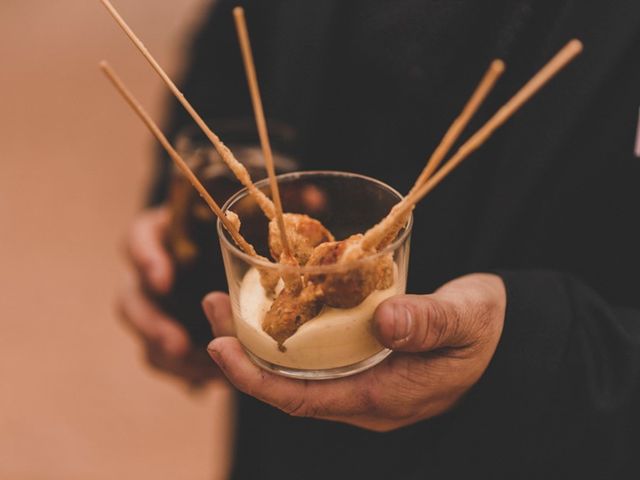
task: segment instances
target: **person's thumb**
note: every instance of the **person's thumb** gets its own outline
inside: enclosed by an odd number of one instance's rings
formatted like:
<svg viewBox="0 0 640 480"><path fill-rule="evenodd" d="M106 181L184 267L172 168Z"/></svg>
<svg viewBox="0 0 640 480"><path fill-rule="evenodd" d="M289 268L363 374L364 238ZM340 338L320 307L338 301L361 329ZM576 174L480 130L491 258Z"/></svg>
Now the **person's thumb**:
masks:
<svg viewBox="0 0 640 480"><path fill-rule="evenodd" d="M412 352L424 352L440 348L459 346L464 335L460 330L462 321L458 311L452 303L438 299L434 296L428 295L399 295L391 298L382 303L377 309L374 315L374 330L379 341L387 347L397 351Z"/></svg>

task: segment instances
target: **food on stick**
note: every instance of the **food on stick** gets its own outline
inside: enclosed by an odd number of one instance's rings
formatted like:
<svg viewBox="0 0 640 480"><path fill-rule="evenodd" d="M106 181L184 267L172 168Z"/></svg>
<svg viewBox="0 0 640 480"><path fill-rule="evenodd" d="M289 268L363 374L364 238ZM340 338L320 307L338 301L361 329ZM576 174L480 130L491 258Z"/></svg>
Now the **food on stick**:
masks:
<svg viewBox="0 0 640 480"><path fill-rule="evenodd" d="M188 179L203 199L219 219L234 241L245 253L251 256L269 262L266 258L259 256L252 245L247 242L236 227L227 217L199 180L193 173L187 164L173 147L166 137L119 77L106 61L100 62L100 67L112 84L165 149L176 165ZM262 285L267 291L274 292L278 279L277 274L267 269L260 269Z"/></svg>
<svg viewBox="0 0 640 480"><path fill-rule="evenodd" d="M307 215L303 214L299 214L285 213L283 216L285 227L287 231L292 254L300 265L306 265L315 248L324 243L334 241L335 239L332 233L318 221ZM271 221L269 224L269 247L272 258L279 259L283 252L283 246L281 239L279 226L277 222Z"/></svg>
<svg viewBox="0 0 640 480"><path fill-rule="evenodd" d="M301 291L295 292L287 288L285 288L279 293L266 313L262 322L262 329L277 342L280 349L285 350L283 343L290 337L304 324L318 315L323 308L322 293L321 287L313 283L309 282Z"/></svg>
<svg viewBox="0 0 640 480"><path fill-rule="evenodd" d="M488 69L460 114L451 125L432 154L407 196L414 194L433 174L441 164L445 157L464 130L473 116L480 107L505 69L505 65L502 60L496 59L490 65ZM394 226L390 226L387 235L375 246L380 249L391 243L408 220L408 213L397 218Z"/></svg>
<svg viewBox="0 0 640 480"><path fill-rule="evenodd" d="M389 291L395 282L393 254L385 251L406 224L413 208L454 169L484 142L548 81L582 51L582 43L573 39L562 49L474 134L457 151L444 165L439 166L506 67L500 59L493 62L458 118L453 123L432 155L408 195L392 208L388 215L367 231L336 241L332 233L317 220L303 214L283 213L272 157L243 10L236 7L234 14L266 167L268 171L273 200L268 199L253 183L246 169L208 127L143 45L108 0L101 1L211 141L220 155L269 219L268 239L270 254L279 265L264 266L264 260L240 234L240 218L232 212L223 213L139 104L105 63L101 66L114 85L158 139L217 216L238 246L247 254L262 261L257 269L264 295L273 298L261 322L262 329L276 342L281 351L286 351L285 342L297 333L299 328L322 313L323 309L355 309L376 291ZM307 273L301 267L311 267Z"/></svg>
<svg viewBox="0 0 640 480"><path fill-rule="evenodd" d="M255 186L248 171L235 157L231 151L209 127L147 49L109 0L100 0L112 17L152 67L176 98L182 105L213 145L220 156L243 186L247 188L249 192L268 219L282 224L282 220L278 220L276 213L277 207L273 202L280 202L277 194L277 183L271 182L272 192L274 192L274 201L270 200L266 195ZM248 67L253 71L253 76L248 74L250 85L255 85L251 89L262 146L265 152L265 145L268 151L265 155L265 163L270 174L270 178L274 178L273 171L273 161L266 131L266 125L255 78L255 70L251 56L243 13L236 9L235 15L240 37L246 37L246 42L243 43L243 57L252 64ZM301 229L292 233L299 237L309 230L303 222L292 222L291 224ZM286 232L282 232L281 245L286 245ZM243 24L245 35L241 33ZM257 104L260 108L255 108Z"/></svg>
<svg viewBox="0 0 640 480"><path fill-rule="evenodd" d="M390 238L394 238L406 222L405 218L413 210L414 206L448 174L473 152L551 78L582 50L580 41L572 40L518 92L482 127L469 139L437 173L423 183L416 182L417 187L406 197L380 222L362 235L356 235L342 241L319 245L311 255L308 265L330 265L356 261L374 254L387 244ZM352 307L363 300L375 289L376 277L380 270L365 263L344 273L312 277L308 280L312 283L317 280L324 302L328 305L346 308ZM295 328L294 324L282 329L289 332ZM296 307L303 311L304 307L298 303ZM283 336L278 332L278 338ZM504 68L501 64L499 71Z"/></svg>

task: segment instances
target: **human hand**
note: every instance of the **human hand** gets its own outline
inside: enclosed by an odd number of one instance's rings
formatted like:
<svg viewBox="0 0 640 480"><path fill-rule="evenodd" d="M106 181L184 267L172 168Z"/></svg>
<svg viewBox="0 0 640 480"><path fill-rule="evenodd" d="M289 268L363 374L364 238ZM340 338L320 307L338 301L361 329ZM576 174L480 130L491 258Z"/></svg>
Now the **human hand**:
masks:
<svg viewBox="0 0 640 480"><path fill-rule="evenodd" d="M502 281L498 276L490 274L473 274L451 281L430 295L402 295L386 300L375 312L374 331L382 344L394 350L393 354L382 363L360 374L335 380L317 381L296 380L279 376L259 368L251 362L236 339L229 337L216 338L208 346L209 353L229 380L240 390L293 415L338 421L377 431L388 431L439 415L451 409L483 375L495 351L502 332L506 305L506 292ZM205 298L204 305L211 324L222 329L231 322L227 297ZM209 316L209 312L229 311L229 317Z"/></svg>
<svg viewBox="0 0 640 480"><path fill-rule="evenodd" d="M151 295L163 295L170 291L173 280L173 266L164 242L170 220L170 213L167 206L155 209L144 211L133 221L126 238L126 249L129 260L135 271L127 275L118 301L123 320L142 342L147 360L154 368L182 379L195 386L200 385L219 375L219 370L211 361L203 350L194 348L186 331L177 321L163 312L152 300Z"/></svg>

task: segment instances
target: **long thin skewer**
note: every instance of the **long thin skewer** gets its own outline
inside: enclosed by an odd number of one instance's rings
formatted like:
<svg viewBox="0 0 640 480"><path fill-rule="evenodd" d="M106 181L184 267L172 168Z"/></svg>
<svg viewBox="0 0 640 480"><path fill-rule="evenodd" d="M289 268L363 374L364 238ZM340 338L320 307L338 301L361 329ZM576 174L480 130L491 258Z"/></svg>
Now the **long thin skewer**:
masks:
<svg viewBox="0 0 640 480"><path fill-rule="evenodd" d="M186 163L170 143L166 137L133 95L126 87L123 82L105 60L100 63L101 69L116 89L144 123L165 149L177 166L188 179L214 213L216 214L233 239L244 252L252 256L257 256L253 247L244 238L229 220L212 197L190 169Z"/></svg>
<svg viewBox="0 0 640 480"><path fill-rule="evenodd" d="M457 151L430 179L411 195L406 197L398 208L375 226L365 233L362 243L364 249L375 247L397 221L402 218L455 168L474 151L480 147L483 143L554 76L582 51L583 45L579 40L573 39L566 45L504 105L466 142Z"/></svg>
<svg viewBox="0 0 640 480"><path fill-rule="evenodd" d="M215 133L211 130L154 58L121 16L109 0L100 0L117 23L142 54L196 123L211 142L218 153L242 184L247 188L267 217L271 220L275 215L273 203L254 185L246 168L235 158L230 150L223 143Z"/></svg>
<svg viewBox="0 0 640 480"><path fill-rule="evenodd" d="M505 69L505 65L502 60L496 59L490 65L488 69L460 114L451 125L443 137L440 143L431 156L427 164L415 183L408 195L413 194L424 182L430 178L433 173L438 167L443 159L457 140L473 116L484 101Z"/></svg>
<svg viewBox="0 0 640 480"><path fill-rule="evenodd" d="M410 191L406 196L411 196L431 177L453 145L457 140L475 113L489 94L498 79L506 69L503 61L496 59L491 64L470 98L467 102L459 116L453 122L432 154L423 170ZM389 244L407 221L408 212L405 217L397 218L394 228L388 227L386 234L375 247L378 249ZM395 205L390 214L404 205L400 203Z"/></svg>
<svg viewBox="0 0 640 480"><path fill-rule="evenodd" d="M275 171L272 152L257 77L244 11L243 7L234 7L233 12L237 34L241 49L247 79L254 111L255 118L271 189L273 202L275 206L275 215L280 233L280 237L283 247L283 252L286 258L292 258L290 245L284 222L280 193Z"/></svg>

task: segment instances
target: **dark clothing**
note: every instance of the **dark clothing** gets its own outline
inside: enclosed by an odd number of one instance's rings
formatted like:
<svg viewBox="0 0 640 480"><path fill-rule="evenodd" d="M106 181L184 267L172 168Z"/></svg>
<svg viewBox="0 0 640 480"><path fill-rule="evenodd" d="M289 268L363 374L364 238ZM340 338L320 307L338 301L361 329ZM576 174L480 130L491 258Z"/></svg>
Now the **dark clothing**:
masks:
<svg viewBox="0 0 640 480"><path fill-rule="evenodd" d="M335 423L290 417L247 396L240 396L234 478L403 478L640 478L640 235L637 226L640 209L640 160L632 155L640 101L640 4L637 0L601 1L473 1L467 0L221 2L196 38L191 65L183 83L186 95L215 130L230 124L247 126L235 140L258 143L230 9L238 3L245 4L267 115L290 132L275 146L299 160L304 169L332 169L353 171L376 177L406 192L493 58L504 58L508 68L467 132L473 132L572 36L584 40L585 51L416 208L410 267L409 292L428 293L446 281L472 271L499 271L508 287L508 305L504 333L487 373L452 413L386 434L374 433ZM173 107L170 128L173 133L190 122L181 108ZM154 199L163 199L162 173Z"/></svg>

